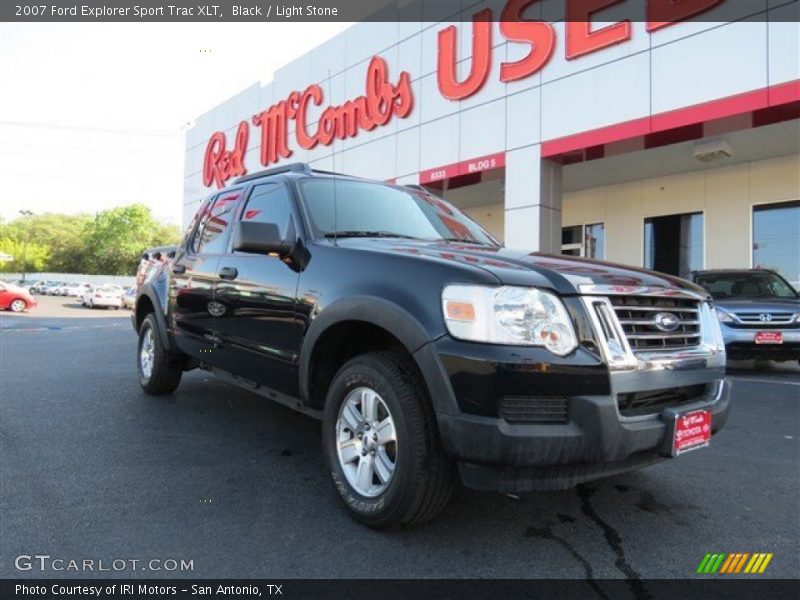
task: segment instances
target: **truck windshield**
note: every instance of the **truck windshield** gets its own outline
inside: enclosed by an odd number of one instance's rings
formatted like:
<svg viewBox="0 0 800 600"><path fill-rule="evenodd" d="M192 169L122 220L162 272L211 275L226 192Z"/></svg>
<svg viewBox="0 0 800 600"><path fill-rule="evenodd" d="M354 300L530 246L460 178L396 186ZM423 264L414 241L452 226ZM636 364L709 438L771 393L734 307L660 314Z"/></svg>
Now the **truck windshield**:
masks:
<svg viewBox="0 0 800 600"><path fill-rule="evenodd" d="M798 297L797 292L784 280L773 272L734 272L732 273L701 273L696 276L696 283L708 290L715 299L736 298L786 298L793 299Z"/></svg>
<svg viewBox="0 0 800 600"><path fill-rule="evenodd" d="M304 203L316 234L329 237L388 237L456 241L497 246L497 241L477 224L447 202L422 190L400 188L373 182L328 178L301 179L300 185ZM334 211L334 184L336 207Z"/></svg>

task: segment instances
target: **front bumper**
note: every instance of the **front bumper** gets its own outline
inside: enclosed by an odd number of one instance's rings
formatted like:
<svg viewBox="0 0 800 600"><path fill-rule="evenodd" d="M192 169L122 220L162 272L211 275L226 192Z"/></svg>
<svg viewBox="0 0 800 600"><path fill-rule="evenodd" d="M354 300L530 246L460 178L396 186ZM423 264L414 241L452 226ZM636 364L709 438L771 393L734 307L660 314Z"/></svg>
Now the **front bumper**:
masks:
<svg viewBox="0 0 800 600"><path fill-rule="evenodd" d="M721 327L728 358L735 360L749 360L753 359L776 360L800 360L800 329L782 329L778 327L748 328L736 328L730 327L723 323ZM755 336L760 331L776 331L781 333L783 342L779 344L755 344Z"/></svg>
<svg viewBox="0 0 800 600"><path fill-rule="evenodd" d="M520 492L569 488L580 483L650 465L668 458L671 414L698 409L711 409L713 434L725 426L729 413L731 385L726 379L710 387L714 392L679 407L668 407L646 418L624 419L619 416L615 399L608 396L579 396L570 398L570 420L563 424L510 424L501 419L463 415L440 415L438 420L440 432L447 451L458 459L462 479L467 487L491 491Z"/></svg>
<svg viewBox="0 0 800 600"><path fill-rule="evenodd" d="M459 342L446 336L418 350L416 356L434 398L440 435L446 452L457 460L464 485L474 489L515 493L554 489L566 489L579 483L639 468L666 459L671 441L671 424L675 413L707 408L712 414L712 430L714 434L725 426L729 411L731 384L725 378L721 354L705 359L696 356L674 361L671 365L644 363L636 370L610 372L596 356L581 347L569 358L547 363L556 358L539 348L524 349ZM569 417L561 423L511 423L496 408L503 395L519 396L523 395L566 396ZM661 406L649 413L630 417L620 415L619 394L674 388L679 386L696 386L703 389L703 393L677 406Z"/></svg>

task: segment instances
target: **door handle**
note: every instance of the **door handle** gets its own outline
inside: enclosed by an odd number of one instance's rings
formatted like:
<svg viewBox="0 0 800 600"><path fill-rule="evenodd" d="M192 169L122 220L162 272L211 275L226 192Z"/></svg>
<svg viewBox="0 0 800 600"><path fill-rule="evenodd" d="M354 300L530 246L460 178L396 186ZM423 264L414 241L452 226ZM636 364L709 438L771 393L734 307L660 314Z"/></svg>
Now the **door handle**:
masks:
<svg viewBox="0 0 800 600"><path fill-rule="evenodd" d="M219 272L219 278L227 280L234 280L238 275L238 270L234 267L222 267Z"/></svg>
<svg viewBox="0 0 800 600"><path fill-rule="evenodd" d="M187 271L185 265L181 264L175 264L172 269L173 274L183 274Z"/></svg>

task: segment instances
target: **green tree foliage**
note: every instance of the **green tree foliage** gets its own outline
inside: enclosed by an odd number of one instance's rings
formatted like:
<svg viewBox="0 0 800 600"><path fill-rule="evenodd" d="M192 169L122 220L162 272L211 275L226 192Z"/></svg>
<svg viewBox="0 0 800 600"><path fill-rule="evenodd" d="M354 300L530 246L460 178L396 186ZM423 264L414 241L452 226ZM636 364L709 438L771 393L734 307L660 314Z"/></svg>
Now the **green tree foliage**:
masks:
<svg viewBox="0 0 800 600"><path fill-rule="evenodd" d="M83 214L69 215L50 213L19 218L4 226L0 226L3 230L3 235L24 243L27 234L29 242L45 246L49 250L46 270L53 272L80 272L85 270L85 262L83 238L83 229L92 219L91 215Z"/></svg>
<svg viewBox="0 0 800 600"><path fill-rule="evenodd" d="M28 243L26 248L25 242L9 237L2 237L0 240L0 252L12 256L13 260L8 262L0 261L0 271L5 272L14 273L26 271L30 272L43 271L48 259L49 253L48 249L45 245L36 243Z"/></svg>
<svg viewBox="0 0 800 600"><path fill-rule="evenodd" d="M176 243L179 236L178 228L166 228L154 219L149 208L141 204L135 204L123 207L118 207L97 213L92 221L84 227L84 245L86 253L86 265L91 273L117 274L124 275L133 274L138 263L138 258L146 247Z"/></svg>
<svg viewBox="0 0 800 600"><path fill-rule="evenodd" d="M65 272L114 275L119 274L127 275L135 272L138 257L147 247L174 244L180 239L180 231L176 226L160 223L154 219L149 208L140 203L99 212L93 216L84 214L70 215L51 213L21 217L7 223L0 222L0 244L5 244L0 250L15 257L15 261L10 263L0 263L0 269L7 272L17 272L22 270L21 256L27 239L28 271Z"/></svg>

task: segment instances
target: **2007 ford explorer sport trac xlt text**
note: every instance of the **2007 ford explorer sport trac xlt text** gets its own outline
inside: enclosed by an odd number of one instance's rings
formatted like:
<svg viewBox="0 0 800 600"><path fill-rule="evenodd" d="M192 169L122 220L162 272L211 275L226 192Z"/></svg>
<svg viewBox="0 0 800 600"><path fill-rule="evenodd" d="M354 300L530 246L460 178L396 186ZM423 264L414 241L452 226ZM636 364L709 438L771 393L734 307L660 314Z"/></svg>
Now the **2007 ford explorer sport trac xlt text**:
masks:
<svg viewBox="0 0 800 600"><path fill-rule="evenodd" d="M349 513L376 529L425 522L446 506L456 472L468 488L511 492L558 489L651 464L706 445L727 419L730 390L724 376L725 351L711 299L701 287L671 276L598 261L508 250L457 209L419 186L404 187L315 170L304 164L293 164L241 177L203 202L179 247L144 255L133 320L139 336L137 359L141 385L149 395L169 394L176 389L184 371L200 367L249 390L321 419L323 455L336 489Z"/></svg>

